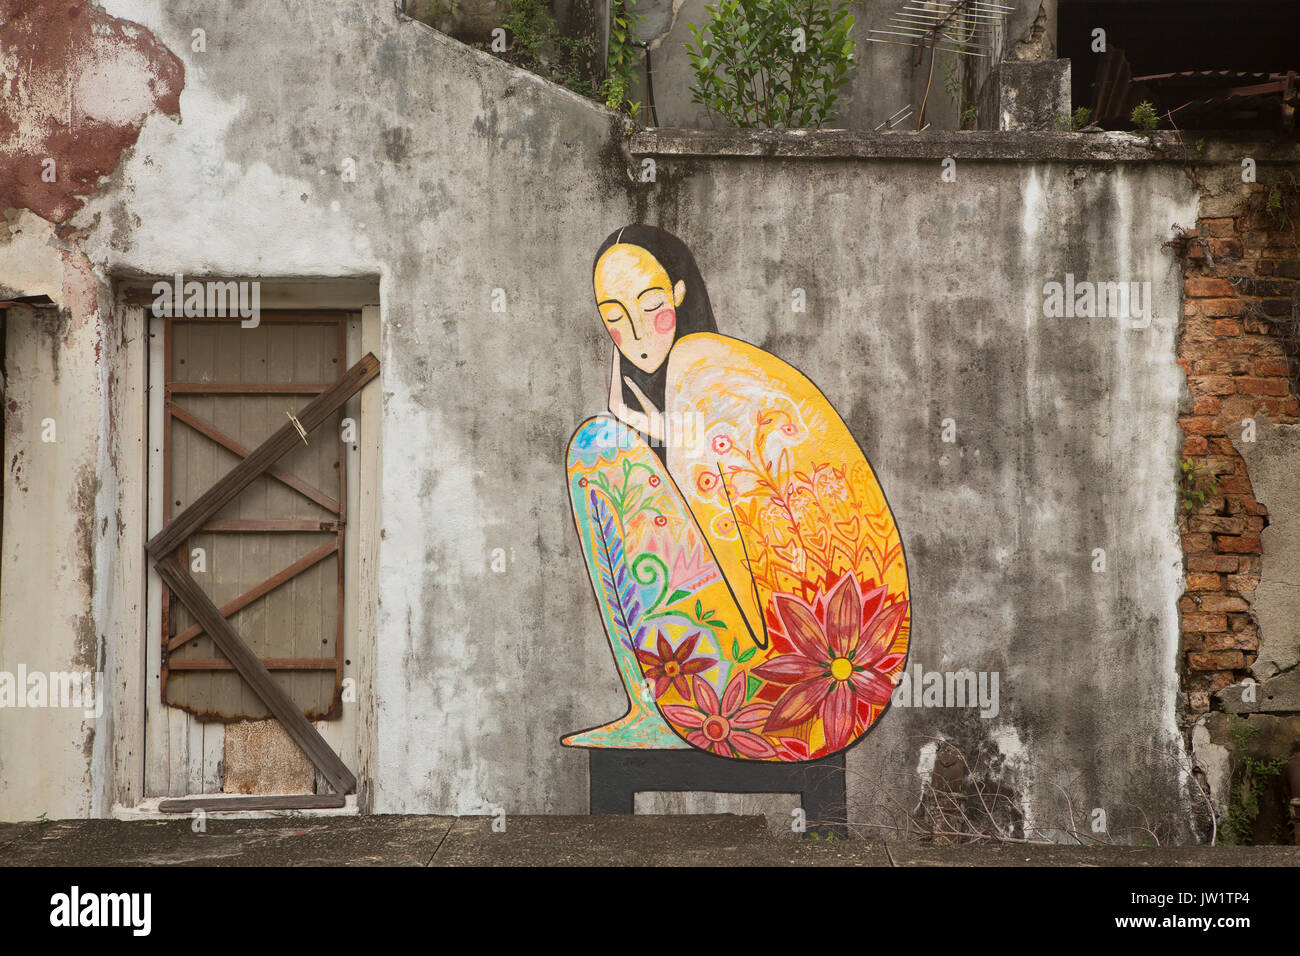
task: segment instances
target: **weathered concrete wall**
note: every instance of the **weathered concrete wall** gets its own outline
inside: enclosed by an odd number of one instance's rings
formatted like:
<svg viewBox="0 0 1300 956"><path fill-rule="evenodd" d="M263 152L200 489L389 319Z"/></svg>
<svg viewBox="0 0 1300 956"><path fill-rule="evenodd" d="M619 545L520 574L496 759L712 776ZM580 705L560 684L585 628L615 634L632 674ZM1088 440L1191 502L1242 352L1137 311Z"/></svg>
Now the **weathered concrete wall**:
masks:
<svg viewBox="0 0 1300 956"><path fill-rule="evenodd" d="M101 290L109 291L113 275L382 276L384 432L394 437L386 460L380 637L377 650L378 742L374 758L375 810L398 811L433 806L472 812L492 801L539 809L576 809L585 787L585 755L557 747L581 689L571 675L608 657L603 648L561 636L582 580L580 567L561 555L571 547L557 464L573 426L589 411L588 393L600 394L603 363L593 325L575 343L572 318L586 312L590 243L631 214L621 168L605 161L620 125L614 115L399 16L386 3L290 3L227 10L194 4L106 3L108 13L143 25L186 61L187 82L180 100L181 121L154 116L110 182L74 219ZM490 548L512 550L510 573L488 576ZM22 813L76 814L86 808L20 804ZM510 311L498 316L489 309L494 288L505 289ZM193 29L205 30L206 52L191 50ZM465 683L466 669L489 680L481 689ZM81 777L61 765L47 768L51 776ZM348 159L356 166L355 183L341 176ZM584 359L555 360L575 348Z"/></svg>
<svg viewBox="0 0 1300 956"><path fill-rule="evenodd" d="M143 24L187 64L179 120L154 114L109 183L72 220L102 293L114 275L380 276L383 302L383 543L374 693L373 809L382 812L586 812L586 755L559 747L560 735L621 714L623 703L577 547L563 481L563 449L575 425L604 406L609 343L590 302L590 256L607 232L632 219L663 224L690 243L705 274L721 331L752 341L797 365L825 390L869 455L893 506L909 554L914 600L913 661L927 669L999 672L999 714L984 720L973 709L897 709L850 757L856 818L870 819L877 784L927 772L935 753L915 736L941 734L988 760L1031 826L1063 826L1056 783L1071 781L1073 799L1122 819L1128 802L1179 826L1186 797L1175 762L1134 745L1176 752L1177 599L1182 589L1173 482L1181 376L1173 355L1181 288L1176 261L1160 248L1170 224L1195 217L1192 186L1172 164L1073 165L1011 140L1027 161L960 160L955 183L939 181L950 143L929 140L912 158L768 159L682 155L668 141L638 147L658 164L656 183L634 185L615 116L397 16L390 3L284 1L229 9L203 4L113 0L106 11ZM1043 317L1043 285L1069 274L1088 281L1150 282L1151 322ZM793 289L806 290L808 313L791 312ZM190 50L194 28L206 30L207 52ZM505 293L506 312L491 311L494 289ZM491 570L494 549L507 557L503 574ZM1093 572L1095 548L1105 549L1105 571ZM950 417L957 441L940 437ZM356 182L339 175L350 158Z"/></svg>
<svg viewBox="0 0 1300 956"><path fill-rule="evenodd" d="M118 376L126 337L111 317L110 290L84 253L67 221L136 139L147 115L175 112L183 74L179 61L146 32L86 5L1 1L0 85L4 89L0 139L0 298L46 296L49 308L11 308L7 318L6 358L10 381L5 399L5 525L0 613L0 672L15 676L22 667L48 681L51 674L88 674L102 712L86 720L83 707L7 708L0 713L0 816L70 816L104 813L114 800L111 768L116 750L136 745L130 728L117 721L111 700L139 680L140 661L122 661L111 637L129 628L140 603L140 552L129 522L131 489L123 491L118 479L129 471L116 427L131 390Z"/></svg>
<svg viewBox="0 0 1300 956"><path fill-rule="evenodd" d="M1075 806L1106 807L1113 823L1129 802L1174 821L1179 801L1175 707L1178 631L1175 601L1182 588L1171 471L1180 444L1175 412L1183 375L1174 360L1174 336L1180 318L1180 274L1175 258L1160 248L1161 224L1186 221L1195 209L1190 184L1172 168L958 163L956 182L940 186L940 162L732 162L659 156L658 183L642 217L692 238L722 329L793 360L820 385L860 439L887 492L907 548L914 600L912 662L930 671L970 670L1001 673L1001 713L984 721L972 711L897 709L848 758L860 781L859 812L885 798L871 789L915 777L920 734L941 734L962 744L969 759L991 752L1035 826L1053 826L1068 818L1053 785L1073 779ZM1043 286L1068 274L1083 279L1151 282L1153 313L1147 329L1114 318L1044 318ZM791 292L806 289L809 313L791 314ZM956 444L940 441L945 418L956 423ZM1105 549L1105 571L1093 572L1095 548Z"/></svg>

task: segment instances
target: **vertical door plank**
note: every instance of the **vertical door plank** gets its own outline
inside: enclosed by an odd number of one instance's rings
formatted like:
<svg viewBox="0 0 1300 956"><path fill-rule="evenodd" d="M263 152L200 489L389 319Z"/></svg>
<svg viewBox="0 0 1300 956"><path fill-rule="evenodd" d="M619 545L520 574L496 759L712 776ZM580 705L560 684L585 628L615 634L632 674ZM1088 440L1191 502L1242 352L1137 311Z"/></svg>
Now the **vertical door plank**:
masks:
<svg viewBox="0 0 1300 956"><path fill-rule="evenodd" d="M145 689L145 794L149 796L170 795L170 750L169 708L162 701L161 671L162 663L162 608L163 584L151 567L148 571L148 590ZM148 484L149 489L147 534L151 538L162 529L164 511L163 485L165 352L164 347L165 324L163 319L149 317Z"/></svg>

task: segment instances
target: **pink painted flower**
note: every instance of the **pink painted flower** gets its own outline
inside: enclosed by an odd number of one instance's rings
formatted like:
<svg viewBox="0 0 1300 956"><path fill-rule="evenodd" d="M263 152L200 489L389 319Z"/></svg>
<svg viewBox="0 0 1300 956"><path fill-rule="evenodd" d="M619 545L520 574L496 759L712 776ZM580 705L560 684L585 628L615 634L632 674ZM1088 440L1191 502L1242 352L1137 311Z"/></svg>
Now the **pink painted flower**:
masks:
<svg viewBox="0 0 1300 956"><path fill-rule="evenodd" d="M752 670L753 675L771 683L790 686L774 706L763 728L765 734L792 727L818 714L822 718L828 750L841 750L853 738L859 700L881 707L887 704L894 687L892 672L906 656L891 650L907 611L907 600L884 606L887 589L880 586L863 595L852 571L834 586L824 600L824 626L812 607L793 595L777 595L774 603L784 630L796 652L779 656Z"/></svg>
<svg viewBox="0 0 1300 956"><path fill-rule="evenodd" d="M716 472L703 468L698 470L696 478L696 484L699 491L706 495L712 494L720 484L720 477Z"/></svg>
<svg viewBox="0 0 1300 956"><path fill-rule="evenodd" d="M698 708L679 705L665 705L662 709L665 715L676 724L690 729L685 739L694 746L722 756L741 756L758 759L776 757L777 749L753 729L761 726L772 710L772 705L759 703L744 706L747 677L745 672L737 671L728 684L720 701L708 682L698 677L693 678L694 699Z"/></svg>
<svg viewBox="0 0 1300 956"><path fill-rule="evenodd" d="M684 639L675 650L661 631L656 633L657 653L643 649L636 652L639 660L644 667L645 677L654 682L654 691L656 699L662 696L670 686L674 686L683 698L688 698L690 691L687 679L714 666L718 662L713 658L692 658L702 632L696 631Z"/></svg>
<svg viewBox="0 0 1300 956"><path fill-rule="evenodd" d="M712 439L711 447L716 454L723 455L731 451L733 445L732 440L729 436L720 434L716 436Z"/></svg>

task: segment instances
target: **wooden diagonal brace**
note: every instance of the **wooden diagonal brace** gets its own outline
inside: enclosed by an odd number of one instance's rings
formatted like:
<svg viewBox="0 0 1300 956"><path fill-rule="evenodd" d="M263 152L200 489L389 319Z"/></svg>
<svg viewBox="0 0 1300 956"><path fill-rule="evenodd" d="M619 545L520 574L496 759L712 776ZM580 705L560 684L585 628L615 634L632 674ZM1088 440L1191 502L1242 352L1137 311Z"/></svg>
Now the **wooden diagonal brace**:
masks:
<svg viewBox="0 0 1300 956"><path fill-rule="evenodd" d="M168 403L168 410L173 418L187 425L241 458L247 458L250 453L249 449L212 425L208 422L173 403ZM270 477L274 478L335 514L340 512L340 503L312 485L294 475L276 467L269 467L266 472Z"/></svg>
<svg viewBox="0 0 1300 956"><path fill-rule="evenodd" d="M218 609L224 618L228 618L260 598L265 596L296 576L338 551L339 543L337 537L294 562L270 578L236 597ZM192 639L204 633L202 625L194 624L170 638L165 645L167 652L174 651Z"/></svg>
<svg viewBox="0 0 1300 956"><path fill-rule="evenodd" d="M145 546L152 559L159 562L183 543L206 522L261 474L267 470L301 441L298 429L289 421L255 449L240 463L174 518ZM334 384L302 409L298 417L303 428L309 432L321 424L379 372L379 362L372 353L368 353Z"/></svg>
<svg viewBox="0 0 1300 956"><path fill-rule="evenodd" d="M189 573L181 557L171 552L154 566L163 581L194 616L216 645L338 794L352 793L356 788L355 777L258 658L222 615L220 611ZM297 432L290 427L291 435L297 440Z"/></svg>

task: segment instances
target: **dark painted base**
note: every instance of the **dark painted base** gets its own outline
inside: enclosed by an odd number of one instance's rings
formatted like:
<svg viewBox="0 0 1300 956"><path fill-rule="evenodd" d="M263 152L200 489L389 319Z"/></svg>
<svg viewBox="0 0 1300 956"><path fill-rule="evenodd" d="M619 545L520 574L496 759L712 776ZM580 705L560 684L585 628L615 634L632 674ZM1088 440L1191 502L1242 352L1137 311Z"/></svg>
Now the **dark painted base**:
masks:
<svg viewBox="0 0 1300 956"><path fill-rule="evenodd" d="M637 791L699 791L729 793L799 793L809 833L833 833L842 838L847 836L847 811L844 752L812 762L776 763L727 759L696 751L672 750L590 749L589 792L590 814L632 814Z"/></svg>

